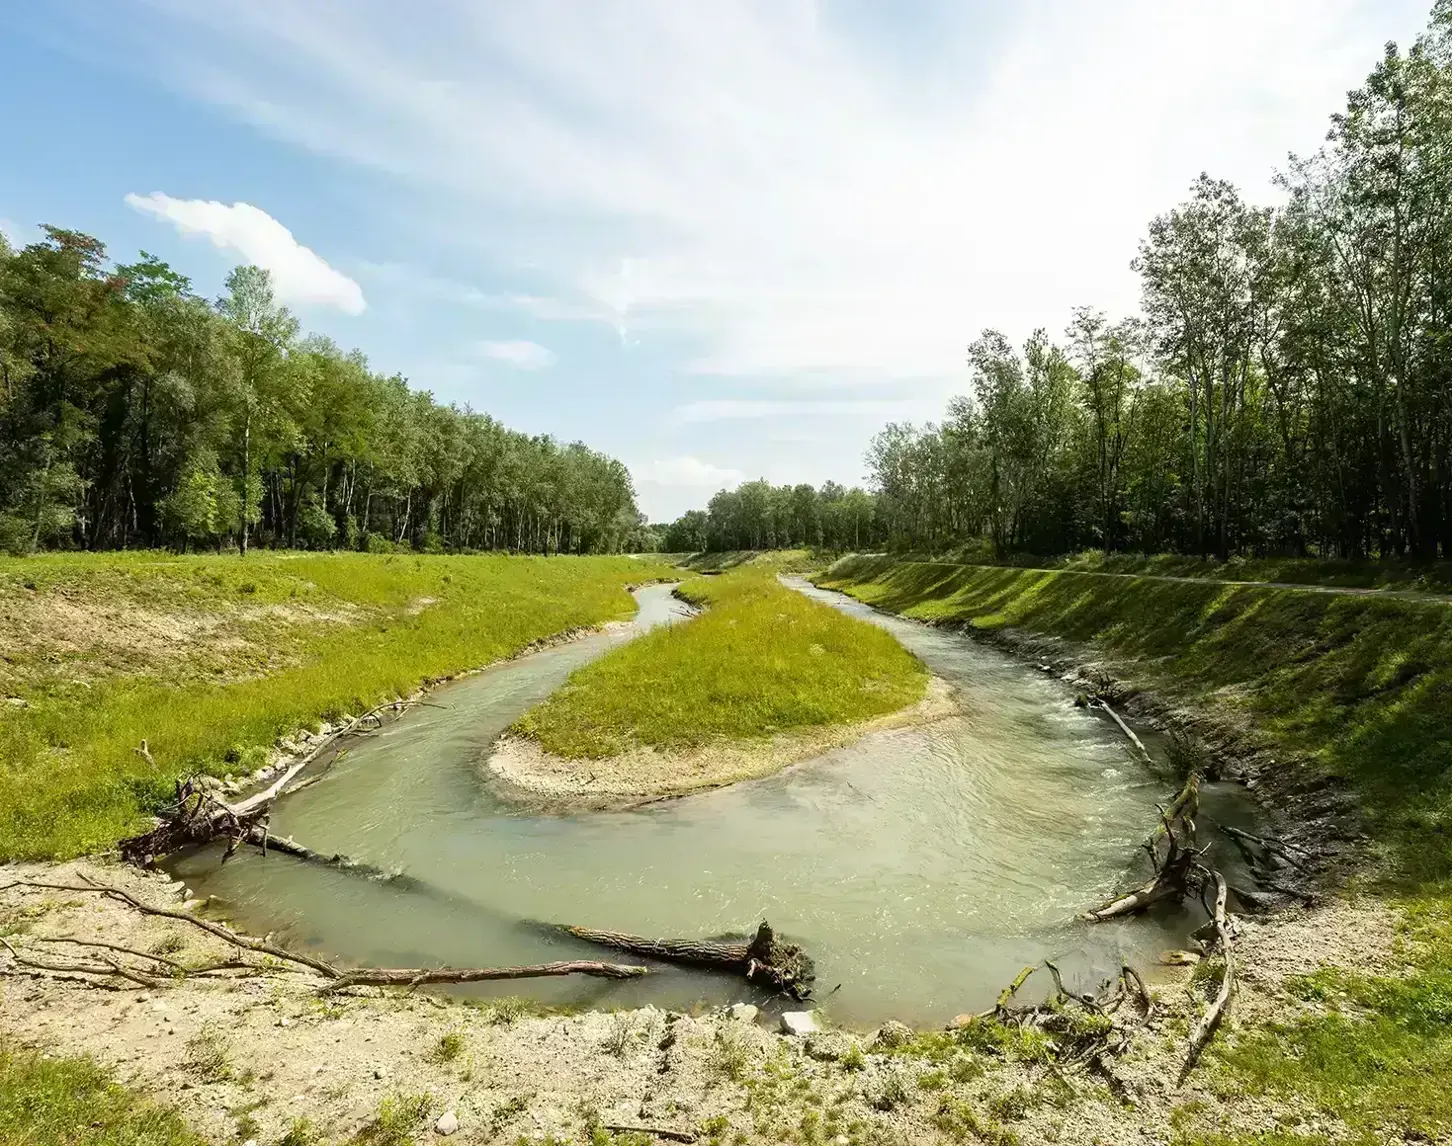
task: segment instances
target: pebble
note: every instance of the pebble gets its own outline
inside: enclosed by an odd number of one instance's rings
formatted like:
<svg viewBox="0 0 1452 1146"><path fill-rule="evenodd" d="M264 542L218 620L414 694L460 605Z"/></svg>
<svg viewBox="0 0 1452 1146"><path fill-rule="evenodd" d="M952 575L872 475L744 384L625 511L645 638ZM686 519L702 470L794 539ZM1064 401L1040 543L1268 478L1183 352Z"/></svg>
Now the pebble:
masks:
<svg viewBox="0 0 1452 1146"><path fill-rule="evenodd" d="M243 1146L259 1146L258 1140L254 1138L250 1138L244 1141Z"/></svg>
<svg viewBox="0 0 1452 1146"><path fill-rule="evenodd" d="M798 1012L783 1012L780 1017L780 1029L783 1034L801 1036L816 1033L819 1029L813 1013L808 1010Z"/></svg>
<svg viewBox="0 0 1452 1146"><path fill-rule="evenodd" d="M287 1027L291 1026L292 1020L287 1017L282 1017L277 1020L275 1025L279 1027Z"/></svg>
<svg viewBox="0 0 1452 1146"><path fill-rule="evenodd" d="M373 1071L373 1077L378 1080L383 1080L386 1076L385 1071L380 1067L375 1067Z"/></svg>
<svg viewBox="0 0 1452 1146"><path fill-rule="evenodd" d="M459 1128L459 1121L454 1111L448 1110L435 1122L435 1129L437 1133L443 1136L453 1135Z"/></svg>

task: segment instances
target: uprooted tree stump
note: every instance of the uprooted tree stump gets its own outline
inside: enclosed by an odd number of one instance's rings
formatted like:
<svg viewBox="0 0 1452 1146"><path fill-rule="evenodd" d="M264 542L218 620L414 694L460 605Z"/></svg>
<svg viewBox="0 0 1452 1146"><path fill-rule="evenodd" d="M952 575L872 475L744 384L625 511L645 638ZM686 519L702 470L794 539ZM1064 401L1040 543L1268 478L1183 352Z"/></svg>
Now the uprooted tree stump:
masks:
<svg viewBox="0 0 1452 1146"><path fill-rule="evenodd" d="M704 967L740 975L750 982L766 985L778 992L802 1001L810 997L815 976L815 966L810 957L798 946L779 939L768 923L763 921L750 941L722 939L654 939L624 933L560 924L559 930L579 939L661 961Z"/></svg>

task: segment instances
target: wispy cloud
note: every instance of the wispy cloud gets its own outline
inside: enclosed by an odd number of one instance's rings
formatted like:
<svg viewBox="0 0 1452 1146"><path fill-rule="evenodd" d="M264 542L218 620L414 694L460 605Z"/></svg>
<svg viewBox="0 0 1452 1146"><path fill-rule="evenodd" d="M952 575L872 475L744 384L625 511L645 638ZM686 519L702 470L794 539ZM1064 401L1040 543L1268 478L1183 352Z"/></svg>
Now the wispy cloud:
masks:
<svg viewBox="0 0 1452 1146"><path fill-rule="evenodd" d="M941 408L941 400L936 396L930 399L790 400L766 399L716 399L700 400L680 405L673 409L672 418L678 425L731 420L802 420L829 417L851 417L870 418L879 421L912 420L935 416Z"/></svg>
<svg viewBox="0 0 1452 1146"><path fill-rule="evenodd" d="M535 342L526 340L507 341L483 341L477 344L478 352L488 358L500 361L522 370L538 370L550 367L558 360L558 356L551 350Z"/></svg>
<svg viewBox="0 0 1452 1146"><path fill-rule="evenodd" d="M739 485L744 479L744 475L740 470L719 467L692 456L678 456L653 461L645 465L632 468L632 475L636 481L674 487L684 487L690 489L717 489Z"/></svg>
<svg viewBox="0 0 1452 1146"><path fill-rule="evenodd" d="M235 252L247 262L271 271L276 297L285 303L326 305L356 316L362 313L366 305L361 287L295 239L289 230L265 211L243 201L228 205L217 201L177 199L158 191L147 195L127 194L124 201L135 210L169 222L183 235L205 235L219 249Z"/></svg>
<svg viewBox="0 0 1452 1146"><path fill-rule="evenodd" d="M990 323L1020 336L1042 322L1056 328L1080 302L1132 309L1138 289L1127 265L1148 218L1176 201L1204 167L1268 194L1267 175L1290 149L1313 149L1347 88L1366 73L1384 39L1405 39L1425 20L1426 0L1029 0L987 21L984 4L945 4L939 24L905 49L844 16L863 7L797 0L478 3L450 0L400 7L377 0L322 6L279 0L152 0L171 17L164 73L286 140L372 168L427 193L441 243L468 249L497 270L527 267L554 298L584 298L591 319L606 315L624 339L664 335L696 345L693 369L711 374L785 376L821 384L962 376L964 343ZM915 7L892 17L910 34Z"/></svg>

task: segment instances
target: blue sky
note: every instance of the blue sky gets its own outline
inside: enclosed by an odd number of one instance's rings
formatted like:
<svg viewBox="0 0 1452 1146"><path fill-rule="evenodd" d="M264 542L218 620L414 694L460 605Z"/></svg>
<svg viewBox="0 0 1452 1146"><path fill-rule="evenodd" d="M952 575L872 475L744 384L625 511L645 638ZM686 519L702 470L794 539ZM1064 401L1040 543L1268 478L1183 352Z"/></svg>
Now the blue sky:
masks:
<svg viewBox="0 0 1452 1146"><path fill-rule="evenodd" d="M123 261L143 247L172 263L211 296L237 261L267 264L302 321L443 399L485 410L520 429L582 439L627 461L650 517L666 520L739 479L858 482L868 437L888 419L928 420L965 384L964 348L982 328L1061 331L1078 303L1129 314L1138 300L1128 265L1150 216L1175 204L1201 170L1235 180L1260 199L1287 152L1313 150L1347 89L1361 82L1387 39L1409 42L1426 22L1426 0L624 0L55 0L0 6L0 228L26 242L43 221L93 232Z"/></svg>

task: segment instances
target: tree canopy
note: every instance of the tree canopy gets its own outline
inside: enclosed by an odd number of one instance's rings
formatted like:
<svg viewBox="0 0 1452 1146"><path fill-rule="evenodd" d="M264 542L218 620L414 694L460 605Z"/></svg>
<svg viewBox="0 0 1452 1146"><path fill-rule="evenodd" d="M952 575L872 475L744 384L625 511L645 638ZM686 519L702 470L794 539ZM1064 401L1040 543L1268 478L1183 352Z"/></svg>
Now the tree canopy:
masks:
<svg viewBox="0 0 1452 1146"><path fill-rule="evenodd" d="M1390 44L1363 87L1351 93L1318 152L1292 161L1278 179L1285 197L1275 208L1249 204L1234 185L1204 175L1186 201L1151 221L1133 265L1142 283L1142 315L1115 321L1092 307L1079 308L1059 340L1040 329L1020 347L988 329L968 349L970 393L952 402L941 424L887 426L867 454L872 490L866 536L897 547L942 549L986 538L998 552L1058 553L1087 548L1215 555L1452 556L1452 0L1441 0L1427 33L1405 52ZM808 534L775 508L785 495L741 487L730 511L711 508L693 536L717 545L796 543Z"/></svg>
<svg viewBox="0 0 1452 1146"><path fill-rule="evenodd" d="M196 296L188 279L144 251L133 264L111 266L98 239L49 226L43 240L13 251L0 236L0 548L21 552L47 546L96 549L141 546L273 546L599 552L641 547L643 535L630 475L622 463L586 447L510 431L487 415L438 403L400 378L373 372L363 355L301 331L297 318L276 300L268 272L253 266L236 267L215 303Z"/></svg>

